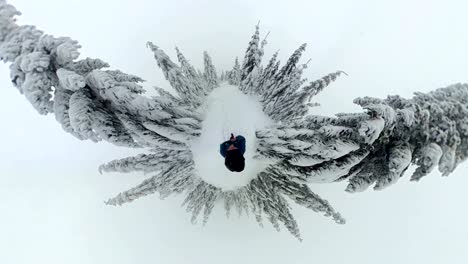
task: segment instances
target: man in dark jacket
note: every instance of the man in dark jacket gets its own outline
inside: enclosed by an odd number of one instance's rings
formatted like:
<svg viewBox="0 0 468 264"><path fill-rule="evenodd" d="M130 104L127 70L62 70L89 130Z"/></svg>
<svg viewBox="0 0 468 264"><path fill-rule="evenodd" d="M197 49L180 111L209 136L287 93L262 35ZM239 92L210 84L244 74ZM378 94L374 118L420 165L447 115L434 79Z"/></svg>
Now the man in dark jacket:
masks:
<svg viewBox="0 0 468 264"><path fill-rule="evenodd" d="M243 156L245 152L245 139L243 136L239 135L235 137L232 133L230 140L223 142L220 146L220 153L225 159L225 166L231 171L242 172L245 166L245 160Z"/></svg>

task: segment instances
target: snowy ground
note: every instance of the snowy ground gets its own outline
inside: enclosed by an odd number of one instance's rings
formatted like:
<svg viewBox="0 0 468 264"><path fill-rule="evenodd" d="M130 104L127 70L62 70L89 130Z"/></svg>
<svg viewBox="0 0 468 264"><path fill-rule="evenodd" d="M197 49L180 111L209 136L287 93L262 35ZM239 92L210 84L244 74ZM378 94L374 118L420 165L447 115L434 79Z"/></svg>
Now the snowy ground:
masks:
<svg viewBox="0 0 468 264"><path fill-rule="evenodd" d="M223 83L208 96L206 104L202 106L206 116L202 126L201 137L192 143L192 151L194 155L195 166L199 176L209 183L227 190L246 185L252 179L261 171L265 168L266 164L253 159L256 147L256 142L255 131L264 128L273 122L263 113L261 105L255 97L246 95L241 92L238 87ZM245 165L244 171L240 172L232 172L227 169L224 164L224 159L220 153L220 144L229 139L231 133L244 136L246 140Z"/></svg>

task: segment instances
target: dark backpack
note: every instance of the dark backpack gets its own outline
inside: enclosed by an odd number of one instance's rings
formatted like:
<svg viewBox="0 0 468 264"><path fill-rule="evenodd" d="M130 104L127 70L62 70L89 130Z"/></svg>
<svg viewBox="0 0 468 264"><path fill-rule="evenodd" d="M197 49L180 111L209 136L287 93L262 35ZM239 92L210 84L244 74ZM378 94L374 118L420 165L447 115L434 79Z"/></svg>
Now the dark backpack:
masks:
<svg viewBox="0 0 468 264"><path fill-rule="evenodd" d="M225 166L231 171L240 172L244 170L245 166L245 159L239 149L234 149L226 152L225 162Z"/></svg>

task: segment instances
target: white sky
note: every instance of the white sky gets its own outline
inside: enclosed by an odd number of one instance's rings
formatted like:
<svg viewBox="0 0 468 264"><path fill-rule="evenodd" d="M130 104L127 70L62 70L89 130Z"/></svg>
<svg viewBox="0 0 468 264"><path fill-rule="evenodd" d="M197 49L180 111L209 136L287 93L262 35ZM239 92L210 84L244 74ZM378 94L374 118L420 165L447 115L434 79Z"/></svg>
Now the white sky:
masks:
<svg viewBox="0 0 468 264"><path fill-rule="evenodd" d="M96 167L107 161L131 155L136 152L104 143L82 142L65 133L52 116L39 116L23 96L10 84L8 66L0 65L0 83L3 89L0 117L2 121L0 155L0 263L110 263L114 264L141 263L377 263L468 263L466 212L468 163L462 164L449 178L441 178L437 171L416 184L408 182L408 175L392 187L380 192L369 191L353 195L345 193L343 184L313 185L312 189L330 201L347 219L347 225L336 225L331 220L296 206L292 206L305 240L301 244L285 231L278 233L270 226L260 229L252 217L226 219L222 208L217 206L206 227L190 225L190 217L179 205L183 198L179 196L160 201L156 195L143 198L121 208L107 207L102 201L142 181L143 175L99 174ZM283 62L303 41L309 44L303 60L312 59L305 74L311 80L338 69L346 71L350 77L343 77L316 98L323 106L315 111L322 114L360 110L351 103L353 98L364 95L381 97L391 94L409 96L416 91L428 91L456 82L468 82L468 21L466 1L312 1L196 1L40 0L10 0L23 14L18 23L35 25L50 34L71 36L83 45L82 56L98 57L127 72L139 75L148 80L147 87L154 85L168 86L145 44L149 39L174 56L173 48L176 44L195 65L202 66L202 50L209 51L218 70L231 68L235 56L242 56L257 21L261 19L262 33L271 32L265 58L278 49Z"/></svg>

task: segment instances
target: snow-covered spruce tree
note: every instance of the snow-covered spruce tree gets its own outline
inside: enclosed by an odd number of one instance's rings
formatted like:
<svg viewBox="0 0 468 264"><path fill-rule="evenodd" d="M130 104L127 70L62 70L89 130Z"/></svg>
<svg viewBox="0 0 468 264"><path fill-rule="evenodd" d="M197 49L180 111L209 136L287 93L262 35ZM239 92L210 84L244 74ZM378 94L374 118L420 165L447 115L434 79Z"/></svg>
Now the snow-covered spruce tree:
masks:
<svg viewBox="0 0 468 264"><path fill-rule="evenodd" d="M302 70L306 68L306 64L298 64L302 54L305 50L307 44L302 44L290 57L286 63L280 69L280 62L277 60L278 52L275 53L266 66L265 69L261 70L261 62L264 52L263 52L266 41L266 36L259 47L259 29L257 24L256 30L248 46L241 71L240 89L246 93L258 95L263 105L264 112L274 120L285 122L292 119L300 120L306 115L310 107L317 105L310 102L311 98L321 91L344 72L338 71L327 75L318 80L311 82L307 86L302 86L306 80L302 78Z"/></svg>
<svg viewBox="0 0 468 264"><path fill-rule="evenodd" d="M236 57L234 66L233 67L229 74L228 79L229 84L234 85L240 85L240 78L241 74L240 67L238 60L238 58Z"/></svg>
<svg viewBox="0 0 468 264"><path fill-rule="evenodd" d="M178 101L169 104L165 96L152 99L141 96L144 91L138 83L142 81L141 78L115 70L101 70L109 65L98 59L87 59L77 60L79 43L67 37L56 38L45 34L32 26L16 26L14 16L19 14L14 7L1 1L0 55L2 60L10 63L11 76L12 82L40 114L54 113L57 120L67 132L82 140L87 139L95 141L105 140L118 145L133 147L156 146L167 148L183 148L186 141L199 134L201 118L199 114L185 106L180 106ZM52 94L56 95L52 101Z"/></svg>
<svg viewBox="0 0 468 264"><path fill-rule="evenodd" d="M307 64L298 64L305 45L294 52L282 68L275 53L263 70L260 64L266 39L258 48L259 35L258 27L248 47L242 69L236 64L229 76L229 82L238 85L244 93L259 95L264 112L278 123L270 129L256 131L258 142L256 159L266 159L271 164L248 184L235 190L225 191L206 182L195 173L193 156L188 143L200 135L203 113L199 110L209 92L218 85L218 79L210 57L205 52L205 68L204 73L190 65L180 51L176 49L179 65L175 64L157 45L147 43L163 73L178 95L174 95L156 86L159 96L145 97L141 78L115 70L105 70L109 65L101 60L88 58L79 60L78 43L66 37L57 38L45 34L32 26L18 26L14 17L20 13L4 0L0 0L0 58L10 64L12 82L40 114L53 113L63 129L81 140L106 141L121 146L143 148L149 153L112 161L99 167L100 172L143 172L151 176L134 188L120 193L105 203L112 205L121 205L157 192L163 198L176 193L185 193L184 204L195 222L203 210L203 223L206 223L216 203L222 200L228 217L233 207L239 214L251 212L262 227L264 217L279 231L280 223L293 235L300 240L300 232L286 199L332 218L336 222L342 224L345 220L326 201L311 191L309 183L348 180L347 192L360 191L375 183L374 189L380 189L393 183L401 177L411 162L419 166L411 179L419 180L437 166L446 175L453 171L458 164L466 159L468 127L467 113L468 84L458 84L426 94L418 93L412 100L391 96L384 100L366 97L354 100L367 112L326 117L307 115L311 99L344 72L338 71L303 86L305 81L301 76Z"/></svg>
<svg viewBox="0 0 468 264"><path fill-rule="evenodd" d="M246 51L242 67L240 71L240 81L239 89L245 93L248 94L252 93L254 89L257 89L260 75L262 70L261 67L261 62L264 52L264 47L267 43L266 39L267 35L259 46L259 25L257 24L255 32L252 37L248 47Z"/></svg>
<svg viewBox="0 0 468 264"><path fill-rule="evenodd" d="M278 51L276 52L275 52L270 60L264 69L259 77L258 81L258 85L256 89L255 90L257 94L262 95L265 93L265 89L270 86L273 82L273 76L275 75L279 68L280 62L276 60L279 53L279 51Z"/></svg>
<svg viewBox="0 0 468 264"><path fill-rule="evenodd" d="M208 53L205 50L203 54L204 56L204 71L203 75L206 82L207 83L208 91L209 92L214 88L218 86L219 84L217 75L216 70L212 62L212 60Z"/></svg>
<svg viewBox="0 0 468 264"><path fill-rule="evenodd" d="M153 52L158 65L161 69L165 77L171 85L178 93L184 102L185 103L194 107L198 107L202 103L203 99L207 92L200 84L198 78L195 77L191 71L190 67L187 62L184 62L186 70L184 71L190 72L187 76L184 72L181 67L172 62L168 55L158 47L152 43L148 41L147 45ZM179 51L179 59L183 56Z"/></svg>
<svg viewBox="0 0 468 264"><path fill-rule="evenodd" d="M254 33L252 36L247 48L241 70L241 76L240 81L244 81L250 73L254 68L254 67L258 65L257 63L259 58L257 57L258 53L259 45L259 25L256 25L256 28Z"/></svg>
<svg viewBox="0 0 468 264"><path fill-rule="evenodd" d="M438 166L440 172L445 176L451 173L468 156L468 84L456 84L445 88L440 88L427 94L418 93L411 99L405 99L398 96L390 96L386 99L369 98L357 98L354 102L366 109L366 113L346 114L339 114L335 117L308 116L302 121L298 121L266 131L257 131L257 137L261 139L258 158L268 158L278 162L265 170L268 172L281 172L289 179L304 183L349 180L346 191L351 192L362 191L374 184L374 190L380 190L396 182L405 172L411 163L418 166L410 179L414 181L418 181Z"/></svg>
<svg viewBox="0 0 468 264"><path fill-rule="evenodd" d="M196 70L189 62L176 46L176 51L179 63L183 73L187 78L191 84L191 87L192 85L194 91L198 91L201 94L206 95L210 92L206 89L206 85L202 82L204 82L203 76L199 75Z"/></svg>

